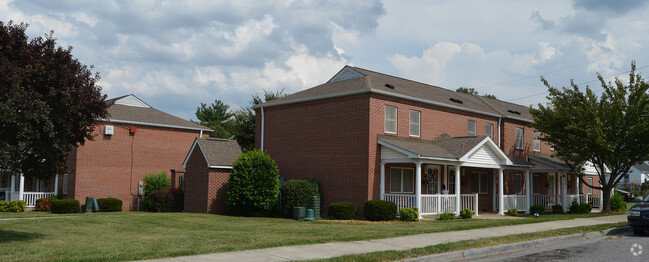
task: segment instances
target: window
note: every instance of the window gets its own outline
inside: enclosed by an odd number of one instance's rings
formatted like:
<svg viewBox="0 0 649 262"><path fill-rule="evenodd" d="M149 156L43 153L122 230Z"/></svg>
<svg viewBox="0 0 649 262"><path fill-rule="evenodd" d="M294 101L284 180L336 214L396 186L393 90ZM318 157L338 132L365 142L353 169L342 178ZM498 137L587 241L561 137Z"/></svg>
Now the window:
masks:
<svg viewBox="0 0 649 262"><path fill-rule="evenodd" d="M448 177L447 182L448 180L448 186L449 194L455 194L455 184L456 186L455 179L456 175L454 169L449 169L448 173Z"/></svg>
<svg viewBox="0 0 649 262"><path fill-rule="evenodd" d="M440 174L438 167L434 166L429 166L426 171L428 184L427 188L427 192L430 194L438 194L439 192L439 172Z"/></svg>
<svg viewBox="0 0 649 262"><path fill-rule="evenodd" d="M516 128L515 147L517 149L523 149L524 143L524 132L523 128Z"/></svg>
<svg viewBox="0 0 649 262"><path fill-rule="evenodd" d="M485 125L485 135L489 137L493 140L493 125L488 123L486 124Z"/></svg>
<svg viewBox="0 0 649 262"><path fill-rule="evenodd" d="M541 180L540 175L533 175L533 194L540 194L541 186Z"/></svg>
<svg viewBox="0 0 649 262"><path fill-rule="evenodd" d="M541 151L541 139L540 141L541 132L536 131L534 132L533 141L533 150L536 151Z"/></svg>
<svg viewBox="0 0 649 262"><path fill-rule="evenodd" d="M420 118L421 114L419 111L411 110L410 111L410 136L420 137Z"/></svg>
<svg viewBox="0 0 649 262"><path fill-rule="evenodd" d="M472 193L484 194L488 194L488 173L486 172L473 172L472 174L471 187Z"/></svg>
<svg viewBox="0 0 649 262"><path fill-rule="evenodd" d="M68 194L68 181L69 173L68 175L67 173L63 175L62 189L62 193L64 194Z"/></svg>
<svg viewBox="0 0 649 262"><path fill-rule="evenodd" d="M587 182L589 186L590 185L592 186L593 184L593 178L587 178ZM593 192L593 188L591 187L588 187L588 194L592 194Z"/></svg>
<svg viewBox="0 0 649 262"><path fill-rule="evenodd" d="M515 174L514 179L514 194L522 194L523 184L523 175L521 174Z"/></svg>
<svg viewBox="0 0 649 262"><path fill-rule="evenodd" d="M467 128L468 132L468 136L476 136L476 121L470 120L468 120L468 126Z"/></svg>
<svg viewBox="0 0 649 262"><path fill-rule="evenodd" d="M389 133L396 134L397 132L397 108L393 106L390 106L386 105L385 108L385 124L384 131L385 133Z"/></svg>
<svg viewBox="0 0 649 262"><path fill-rule="evenodd" d="M390 170L390 193L414 193L414 169L410 168L404 168L392 167Z"/></svg>
<svg viewBox="0 0 649 262"><path fill-rule="evenodd" d="M549 146L550 150L554 151L555 149L554 148L554 144L553 143L549 143Z"/></svg>

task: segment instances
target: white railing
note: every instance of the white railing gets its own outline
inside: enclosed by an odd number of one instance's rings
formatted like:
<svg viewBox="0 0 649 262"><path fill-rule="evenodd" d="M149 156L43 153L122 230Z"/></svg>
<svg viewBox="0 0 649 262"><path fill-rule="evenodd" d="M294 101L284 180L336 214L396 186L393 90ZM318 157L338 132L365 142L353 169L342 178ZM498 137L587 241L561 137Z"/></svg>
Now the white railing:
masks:
<svg viewBox="0 0 649 262"><path fill-rule="evenodd" d="M23 199L26 203L27 208L28 207L35 207L36 201L37 199L49 197L55 195L55 193L53 192L23 192Z"/></svg>
<svg viewBox="0 0 649 262"><path fill-rule="evenodd" d="M552 210L552 206L555 205L561 205L562 203L561 195L533 195L532 198L532 205L539 205L543 206L545 210Z"/></svg>
<svg viewBox="0 0 649 262"><path fill-rule="evenodd" d="M420 214L437 214L445 212L456 212L456 195L426 194L422 194L421 201L421 207ZM385 194L385 200L393 202L397 205L397 209L415 207L416 205L416 199L415 195L393 194ZM460 205L461 209L471 209L476 216L478 213L478 194L464 194L460 195L461 203Z"/></svg>
<svg viewBox="0 0 649 262"><path fill-rule="evenodd" d="M527 200L527 196L525 195L504 195L504 211L511 209L515 209L518 211L528 211Z"/></svg>
<svg viewBox="0 0 649 262"><path fill-rule="evenodd" d="M592 207L597 208L601 207L600 206L601 197L600 195L588 194L582 194L581 196L580 194L580 199L581 203L589 203Z"/></svg>

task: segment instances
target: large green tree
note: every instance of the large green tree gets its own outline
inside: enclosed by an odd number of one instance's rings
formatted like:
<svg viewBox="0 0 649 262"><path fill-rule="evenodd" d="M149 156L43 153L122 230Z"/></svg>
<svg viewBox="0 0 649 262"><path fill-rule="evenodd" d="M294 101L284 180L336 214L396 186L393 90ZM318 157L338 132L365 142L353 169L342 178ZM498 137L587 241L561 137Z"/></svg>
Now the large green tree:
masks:
<svg viewBox="0 0 649 262"><path fill-rule="evenodd" d="M106 118L108 106L105 101L106 96L101 94L101 87L96 84L99 79L99 75L73 57L71 47L66 48L58 47L52 33L29 40L25 32L28 24L0 23L0 169L22 173L26 176L44 178L63 171L68 153L75 145L83 145L86 139L92 139L93 124L97 119Z"/></svg>
<svg viewBox="0 0 649 262"><path fill-rule="evenodd" d="M635 73L635 62L632 62L629 80L627 84L616 78L614 82L607 83L600 74L596 74L603 90L600 96L587 86L584 92L571 80L571 88L558 89L551 86L545 78L541 78L549 92L547 105L539 104L538 109L530 108L534 121L531 126L546 134L542 139L554 145L556 155L559 159L563 160L573 173L580 177L584 176L584 163L589 161L594 164L599 174L599 180L602 186L589 185L582 179L583 183L595 189L603 190L603 207L605 212L611 212L610 203L611 191L630 169L634 165L649 158L649 96L648 91L649 85L640 75ZM610 174L604 173L608 167Z"/></svg>
<svg viewBox="0 0 649 262"><path fill-rule="evenodd" d="M230 119L234 114L229 110L230 106L223 103L221 100L217 99L212 104L208 106L207 104L201 102L201 106L197 108L197 110L195 114L199 121L199 124L210 128L214 131L210 133L210 137L225 138L230 138L232 135L231 130Z"/></svg>
<svg viewBox="0 0 649 262"><path fill-rule="evenodd" d="M255 139L256 118L254 110L252 109L255 105L263 103L285 96L283 89L273 92L271 92L264 90L264 94L263 98L257 94L253 95L250 102L251 106L245 108L239 109L234 112L234 117L231 131L244 152L254 149Z"/></svg>

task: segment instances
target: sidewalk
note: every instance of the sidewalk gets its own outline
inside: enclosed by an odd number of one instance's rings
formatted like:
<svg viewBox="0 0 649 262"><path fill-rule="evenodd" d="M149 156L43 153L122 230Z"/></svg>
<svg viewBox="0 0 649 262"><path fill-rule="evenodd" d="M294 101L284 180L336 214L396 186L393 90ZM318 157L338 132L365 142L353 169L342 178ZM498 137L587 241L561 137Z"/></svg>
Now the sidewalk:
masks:
<svg viewBox="0 0 649 262"><path fill-rule="evenodd" d="M201 255L169 258L153 260L146 260L163 262L182 261L278 261L301 260L319 259L335 257L352 254L359 254L379 251L396 250L405 250L453 242L483 238L499 237L514 234L531 233L559 229L622 222L626 222L626 215L615 215L591 218L581 218L530 224L518 225L459 231L414 235L383 239L347 242L340 242L321 244L282 247Z"/></svg>

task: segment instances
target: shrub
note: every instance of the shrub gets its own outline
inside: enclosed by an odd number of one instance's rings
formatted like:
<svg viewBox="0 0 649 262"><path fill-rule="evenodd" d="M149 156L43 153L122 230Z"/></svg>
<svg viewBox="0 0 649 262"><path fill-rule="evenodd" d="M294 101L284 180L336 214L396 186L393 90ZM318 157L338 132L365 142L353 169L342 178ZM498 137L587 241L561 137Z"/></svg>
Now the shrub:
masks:
<svg viewBox="0 0 649 262"><path fill-rule="evenodd" d="M573 201L570 207L570 213L575 214L581 214L590 213L592 209L592 207L587 203L582 203L580 204L576 202L578 201Z"/></svg>
<svg viewBox="0 0 649 262"><path fill-rule="evenodd" d="M55 200L51 201L51 212L54 213L62 214L71 213L79 213L81 210L80 204L78 200L74 199L64 199L60 200Z"/></svg>
<svg viewBox="0 0 649 262"><path fill-rule="evenodd" d="M4 200L0 200L0 212L8 212L9 210L9 202Z"/></svg>
<svg viewBox="0 0 649 262"><path fill-rule="evenodd" d="M459 217L463 219L468 219L473 218L471 217L475 214L469 209L465 209L460 211L460 215Z"/></svg>
<svg viewBox="0 0 649 262"><path fill-rule="evenodd" d="M153 209L151 198L151 194L155 191L169 189L171 186L171 180L164 170L157 173L153 172L145 176L143 180L144 184L144 188L143 189L144 193L143 202L145 207L149 210Z"/></svg>
<svg viewBox="0 0 649 262"><path fill-rule="evenodd" d="M50 211L50 198L41 198L36 200L36 205L35 203L34 211Z"/></svg>
<svg viewBox="0 0 649 262"><path fill-rule="evenodd" d="M517 216L518 214L518 213L517 209L509 209L506 213L506 215L511 216Z"/></svg>
<svg viewBox="0 0 649 262"><path fill-rule="evenodd" d="M564 213L563 206L561 205L553 205L552 208L552 213L559 214L560 214Z"/></svg>
<svg viewBox="0 0 649 262"><path fill-rule="evenodd" d="M152 208L148 211L159 212L179 212L183 211L184 203L184 192L179 189L172 190L168 189L166 190L161 190L155 191L151 194L151 198Z"/></svg>
<svg viewBox="0 0 649 262"><path fill-rule="evenodd" d="M400 211L400 220L406 222L414 222L419 221L419 212L417 207L413 207L411 208L402 208Z"/></svg>
<svg viewBox="0 0 649 262"><path fill-rule="evenodd" d="M345 219L343 220L351 219L355 218L357 209L355 205L352 203L343 202L345 203L333 203L329 205L328 210L328 217L332 219Z"/></svg>
<svg viewBox="0 0 649 262"><path fill-rule="evenodd" d="M397 213L397 207L395 203L389 201L381 200L369 200L365 202L364 209L364 215L366 220L373 221L386 221L395 220Z"/></svg>
<svg viewBox="0 0 649 262"><path fill-rule="evenodd" d="M531 214L535 214L535 213L540 215L544 214L544 207L541 205L532 205L530 208L530 212Z"/></svg>
<svg viewBox="0 0 649 262"><path fill-rule="evenodd" d="M106 198L98 198L97 201L100 211L105 212L120 212L122 211L122 207L123 201L119 199L118 199L110 197Z"/></svg>
<svg viewBox="0 0 649 262"><path fill-rule="evenodd" d="M295 207L305 207L309 204L311 196L319 196L320 198L321 194L318 181L314 179L293 179L287 181L284 187L284 194L286 201L286 208L291 211Z"/></svg>
<svg viewBox="0 0 649 262"><path fill-rule="evenodd" d="M272 214L278 206L280 186L279 175L279 171L275 161L271 159L269 155L259 150L254 150L241 154L239 157L232 165L232 169L227 187L227 204L240 214L256 216L263 216Z"/></svg>
<svg viewBox="0 0 649 262"><path fill-rule="evenodd" d="M451 212L445 212L438 215L438 217L439 220L452 220L456 218L456 217L455 213Z"/></svg>
<svg viewBox="0 0 649 262"><path fill-rule="evenodd" d="M26 207L26 202L22 200L15 200L9 202L9 211L14 212L24 212Z"/></svg>
<svg viewBox="0 0 649 262"><path fill-rule="evenodd" d="M610 198L610 202L611 210L614 211L622 212L626 211L626 203L623 196L619 194L615 194Z"/></svg>

